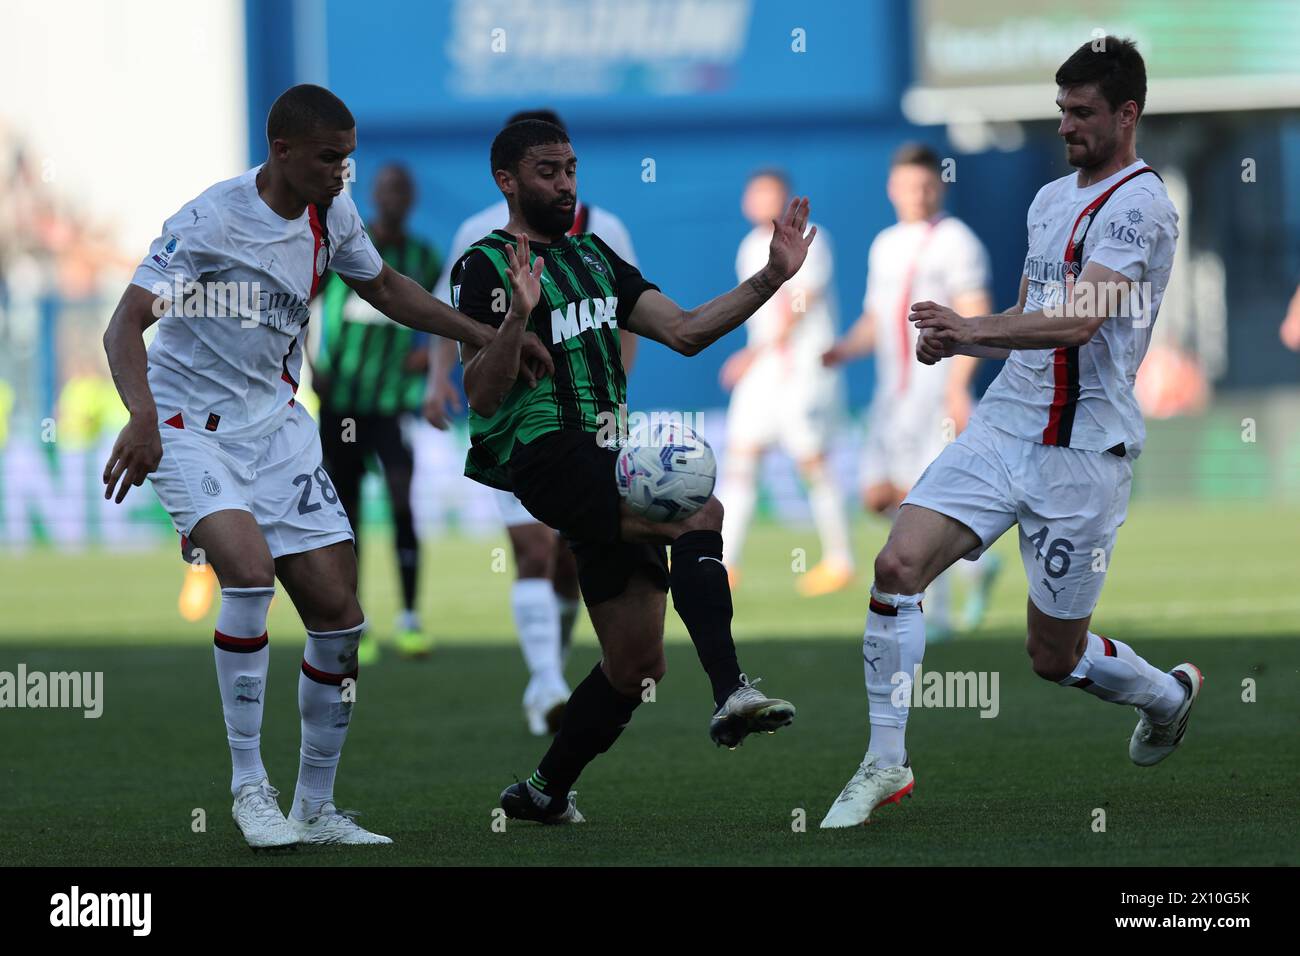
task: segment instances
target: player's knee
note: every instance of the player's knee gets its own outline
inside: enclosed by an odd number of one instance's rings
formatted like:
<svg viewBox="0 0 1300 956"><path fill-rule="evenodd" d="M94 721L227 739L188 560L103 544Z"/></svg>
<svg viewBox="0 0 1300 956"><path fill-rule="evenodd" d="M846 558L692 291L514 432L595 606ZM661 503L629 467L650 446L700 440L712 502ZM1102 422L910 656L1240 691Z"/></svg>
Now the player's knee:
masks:
<svg viewBox="0 0 1300 956"><path fill-rule="evenodd" d="M721 502L715 497L711 496L701 508L682 523L683 532L697 530L721 531L723 526L724 510Z"/></svg>
<svg viewBox="0 0 1300 956"><path fill-rule="evenodd" d="M1040 639L1031 632L1026 643L1026 650L1031 660L1031 665L1035 674L1045 680L1058 683L1071 674L1077 662L1071 654Z"/></svg>
<svg viewBox="0 0 1300 956"><path fill-rule="evenodd" d="M925 588L920 576L920 563L892 544L887 544L876 557L874 568L874 583L878 590L894 594L918 594Z"/></svg>
<svg viewBox="0 0 1300 956"><path fill-rule="evenodd" d="M357 626L364 618L357 595L346 588L328 588L313 596L310 611L302 616L309 630L323 632L344 630Z"/></svg>
<svg viewBox="0 0 1300 956"><path fill-rule="evenodd" d="M268 553L263 560L252 558L215 568L221 588L252 588L275 587L275 566Z"/></svg>
<svg viewBox="0 0 1300 956"><path fill-rule="evenodd" d="M640 696L649 688L656 686L662 682L666 674L666 659L661 645L656 648L636 653L607 658L606 663L610 683L619 693L629 697Z"/></svg>

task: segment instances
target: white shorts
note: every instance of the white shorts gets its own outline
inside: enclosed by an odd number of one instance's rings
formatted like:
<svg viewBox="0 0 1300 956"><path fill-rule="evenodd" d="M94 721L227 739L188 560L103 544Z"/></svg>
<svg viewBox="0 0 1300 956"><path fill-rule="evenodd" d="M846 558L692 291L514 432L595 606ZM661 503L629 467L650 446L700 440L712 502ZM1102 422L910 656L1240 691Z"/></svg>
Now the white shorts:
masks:
<svg viewBox="0 0 1300 956"><path fill-rule="evenodd" d="M238 442L221 442L217 436L198 429L160 425L164 453L158 469L149 476L155 491L180 534L188 538L198 521L218 510L239 510L251 513L263 533L273 558L313 550L354 537L350 522L323 467L317 423L297 404L281 427L262 438Z"/></svg>
<svg viewBox="0 0 1300 956"><path fill-rule="evenodd" d="M1014 524L1019 524L1019 543L1031 600L1047 616L1069 620L1088 617L1097 605L1118 530L1126 518L1132 475L1132 461L1109 453L1044 445L1004 433L975 417L965 431L927 468L903 503L923 507L950 516L975 531L982 544L964 557L974 560Z"/></svg>
<svg viewBox="0 0 1300 956"><path fill-rule="evenodd" d="M506 527L512 527L540 523L524 506L520 500L511 492L498 489L492 489L500 517Z"/></svg>
<svg viewBox="0 0 1300 956"><path fill-rule="evenodd" d="M839 405L840 384L837 376L819 369L796 376L781 376L777 365L770 363L751 369L736 387L727 411L727 443L730 448L743 447L761 450L778 444L797 462L824 456L828 449Z"/></svg>
<svg viewBox="0 0 1300 956"><path fill-rule="evenodd" d="M914 486L928 465L937 458L947 444L944 429L946 412L942 405L936 405L932 411L919 409L912 405L896 402L883 403L877 400L872 403L867 418L867 430L862 453L861 484L865 489L885 482L905 491Z"/></svg>

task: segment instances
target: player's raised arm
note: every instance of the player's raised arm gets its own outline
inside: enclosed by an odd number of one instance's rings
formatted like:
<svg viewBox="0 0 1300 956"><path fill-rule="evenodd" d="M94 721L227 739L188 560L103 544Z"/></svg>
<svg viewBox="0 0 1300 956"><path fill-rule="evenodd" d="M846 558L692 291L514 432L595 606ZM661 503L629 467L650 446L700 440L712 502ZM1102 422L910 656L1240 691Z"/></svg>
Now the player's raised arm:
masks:
<svg viewBox="0 0 1300 956"><path fill-rule="evenodd" d="M515 247L505 246L507 264L506 275L511 287L510 307L493 340L485 347L467 356L464 374L464 384L470 407L480 415L492 416L520 377L523 358L521 354L528 335L525 331L529 316L541 296L541 277L546 260L539 256L529 268L529 239L521 234Z"/></svg>
<svg viewBox="0 0 1300 956"><path fill-rule="evenodd" d="M775 222L768 263L754 275L730 291L694 309L685 310L656 290L648 290L639 297L628 319L627 329L653 339L685 355L694 355L743 323L787 281L802 266L817 229L814 225L805 236L809 213L809 200L805 197L793 199L779 222Z"/></svg>
<svg viewBox="0 0 1300 956"><path fill-rule="evenodd" d="M147 357L143 339L143 332L157 321L162 310L155 305L160 301L153 293L137 285L129 285L119 302L103 337L103 341L112 378L131 419L118 435L104 470L105 498L122 502L130 487L142 485L147 475L157 469L163 454L155 404L147 379ZM114 500L114 492L120 480L120 486Z"/></svg>

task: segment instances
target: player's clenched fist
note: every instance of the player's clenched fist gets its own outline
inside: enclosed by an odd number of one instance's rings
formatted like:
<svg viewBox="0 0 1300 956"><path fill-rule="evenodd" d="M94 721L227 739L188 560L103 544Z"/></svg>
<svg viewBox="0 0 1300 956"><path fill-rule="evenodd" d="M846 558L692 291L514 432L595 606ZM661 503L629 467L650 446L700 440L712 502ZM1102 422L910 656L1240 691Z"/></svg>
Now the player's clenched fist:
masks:
<svg viewBox="0 0 1300 956"><path fill-rule="evenodd" d="M808 224L810 205L807 197L797 197L792 200L779 221L773 220L774 231L769 248L769 264L783 282L794 276L802 265L806 257L808 249L818 230L814 224L805 237L804 230Z"/></svg>
<svg viewBox="0 0 1300 956"><path fill-rule="evenodd" d="M103 480L106 485L105 499L113 499L117 504L122 502L130 487L142 485L148 475L157 470L163 454L161 439L157 422L152 418L132 418L119 434L103 473ZM120 482L120 487L114 500L114 490Z"/></svg>

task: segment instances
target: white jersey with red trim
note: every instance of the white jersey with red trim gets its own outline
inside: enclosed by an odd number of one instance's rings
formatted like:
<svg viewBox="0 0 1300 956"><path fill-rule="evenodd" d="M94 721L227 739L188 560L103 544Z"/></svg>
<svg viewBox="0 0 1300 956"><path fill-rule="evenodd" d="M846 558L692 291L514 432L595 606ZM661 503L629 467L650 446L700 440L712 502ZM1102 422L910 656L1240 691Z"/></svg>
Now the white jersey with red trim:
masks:
<svg viewBox="0 0 1300 956"><path fill-rule="evenodd" d="M989 289L990 271L987 251L971 229L955 217L945 215L935 220L897 223L879 232L870 247L863 309L873 317L875 330L876 407L898 402L915 403L918 408L941 408L951 365L943 362L925 367L915 358L916 328L907 318L912 303L929 300L951 307L957 298Z"/></svg>
<svg viewBox="0 0 1300 956"><path fill-rule="evenodd" d="M1029 279L1025 312L1062 307L1067 271L1077 274L1091 261L1121 274L1138 288L1119 314L1107 319L1087 344L1070 349L1013 350L974 414L994 427L1027 440L1095 451L1111 450L1122 444L1127 455L1139 455L1145 438L1145 426L1133 388L1170 275L1178 233L1178 215L1161 180L1140 160L1107 179L1080 189L1074 173L1041 188L1028 211L1028 252L1022 273ZM1081 233L1085 238L1075 266L1067 266L1067 251ZM1102 205L1086 217L1082 214L1114 188Z"/></svg>
<svg viewBox="0 0 1300 956"><path fill-rule="evenodd" d="M132 283L172 301L172 306L159 322L157 334L148 349L148 381L162 421L187 428L205 429L228 441L246 440L268 434L283 423L299 381L311 299L328 267L346 277L368 280L380 273L383 261L371 243L351 198L344 192L326 210L324 230L316 206L310 206L295 220L284 220L260 198L255 181L259 166L237 177L212 186L169 218L133 277Z"/></svg>

